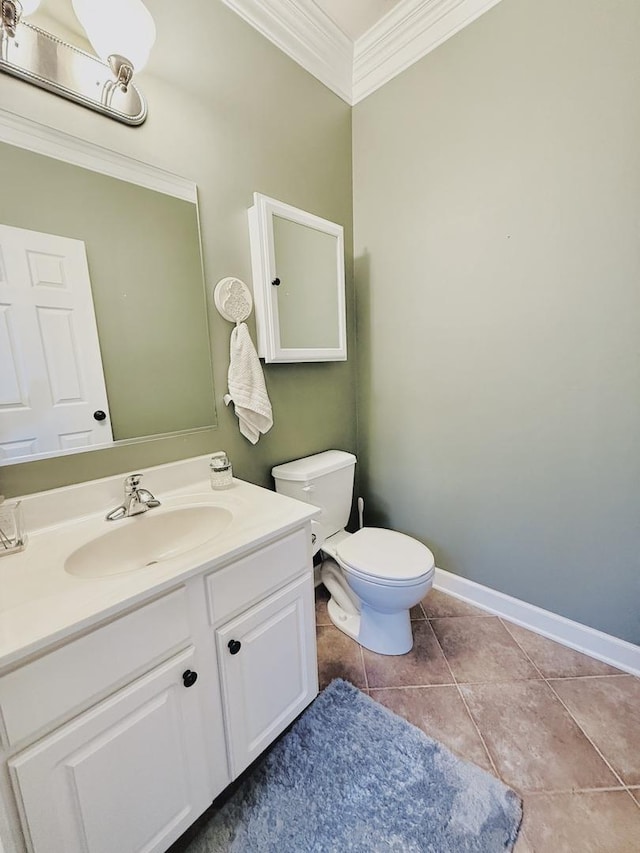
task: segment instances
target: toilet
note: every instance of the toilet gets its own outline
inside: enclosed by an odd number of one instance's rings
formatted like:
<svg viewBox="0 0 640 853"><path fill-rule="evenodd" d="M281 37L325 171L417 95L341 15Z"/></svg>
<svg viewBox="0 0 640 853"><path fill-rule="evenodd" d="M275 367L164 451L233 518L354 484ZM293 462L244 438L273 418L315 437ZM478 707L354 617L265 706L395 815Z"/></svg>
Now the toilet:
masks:
<svg viewBox="0 0 640 853"><path fill-rule="evenodd" d="M427 593L432 585L434 573L434 556L428 548L413 538L388 529L363 527L351 535L344 529L350 517L356 457L352 454L336 450L330 450L277 466L272 469L277 492L316 506L322 511L317 521L312 523L315 540L314 553L322 552L321 579L331 596L328 606L328 614L333 624L366 648L381 654L392 655L406 654L413 646L410 611Z"/></svg>

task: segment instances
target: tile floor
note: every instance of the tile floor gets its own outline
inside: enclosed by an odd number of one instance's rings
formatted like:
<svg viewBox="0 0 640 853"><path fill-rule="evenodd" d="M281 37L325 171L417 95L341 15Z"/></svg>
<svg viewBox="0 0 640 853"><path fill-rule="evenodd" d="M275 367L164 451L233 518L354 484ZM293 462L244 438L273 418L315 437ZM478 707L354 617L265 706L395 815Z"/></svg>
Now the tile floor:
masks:
<svg viewBox="0 0 640 853"><path fill-rule="evenodd" d="M490 771L522 794L524 803L523 825L515 850L522 853L640 853L640 680L434 590L412 612L415 646L407 656L384 657L363 649L331 624L326 611L327 592L322 586L315 591L320 688L337 676L346 679L465 758Z"/></svg>

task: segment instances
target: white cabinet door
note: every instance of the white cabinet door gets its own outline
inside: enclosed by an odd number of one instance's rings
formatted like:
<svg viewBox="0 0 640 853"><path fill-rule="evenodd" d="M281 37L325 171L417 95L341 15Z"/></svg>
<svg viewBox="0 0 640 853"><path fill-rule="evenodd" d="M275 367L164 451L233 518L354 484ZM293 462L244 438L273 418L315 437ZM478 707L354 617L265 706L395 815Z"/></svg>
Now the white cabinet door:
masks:
<svg viewBox="0 0 640 853"><path fill-rule="evenodd" d="M9 763L28 846L35 853L152 853L163 851L211 804L212 784L207 759L198 691L208 689L202 679L185 688L184 672L194 669L195 650L191 647L142 678L14 757Z"/></svg>
<svg viewBox="0 0 640 853"><path fill-rule="evenodd" d="M0 225L0 402L0 462L109 443L113 440L85 247L84 241ZM94 412L104 412L103 420L94 419Z"/></svg>
<svg viewBox="0 0 640 853"><path fill-rule="evenodd" d="M232 772L235 779L312 700L318 691L313 592L313 581L310 575L294 582L218 630L216 635L225 706L225 720Z"/></svg>
<svg viewBox="0 0 640 853"><path fill-rule="evenodd" d="M344 234L342 226L258 193L254 193L254 205L249 211L250 240L259 355L267 362L303 362L347 360L345 299Z"/></svg>

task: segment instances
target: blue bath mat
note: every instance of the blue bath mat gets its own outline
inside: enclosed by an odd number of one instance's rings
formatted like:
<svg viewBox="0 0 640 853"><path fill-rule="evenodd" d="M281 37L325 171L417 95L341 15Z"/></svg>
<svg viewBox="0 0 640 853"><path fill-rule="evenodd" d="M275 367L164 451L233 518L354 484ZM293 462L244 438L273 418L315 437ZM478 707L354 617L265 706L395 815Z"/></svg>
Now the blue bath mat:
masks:
<svg viewBox="0 0 640 853"><path fill-rule="evenodd" d="M227 801L200 829L185 849L186 853L348 853L490 853L512 850L521 820L521 801L515 793L485 771L458 758L441 745L346 682L337 679L326 688Z"/></svg>

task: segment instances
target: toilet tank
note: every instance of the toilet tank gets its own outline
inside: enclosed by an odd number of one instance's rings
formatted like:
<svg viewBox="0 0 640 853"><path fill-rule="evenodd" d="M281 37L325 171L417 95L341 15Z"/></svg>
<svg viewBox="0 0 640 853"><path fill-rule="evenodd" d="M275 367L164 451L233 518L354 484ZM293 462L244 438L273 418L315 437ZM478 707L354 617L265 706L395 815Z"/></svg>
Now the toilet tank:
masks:
<svg viewBox="0 0 640 853"><path fill-rule="evenodd" d="M327 537L345 528L348 522L351 510L356 457L350 453L334 449L275 466L272 470L277 492L319 507L323 512L318 520L323 528L323 534Z"/></svg>

